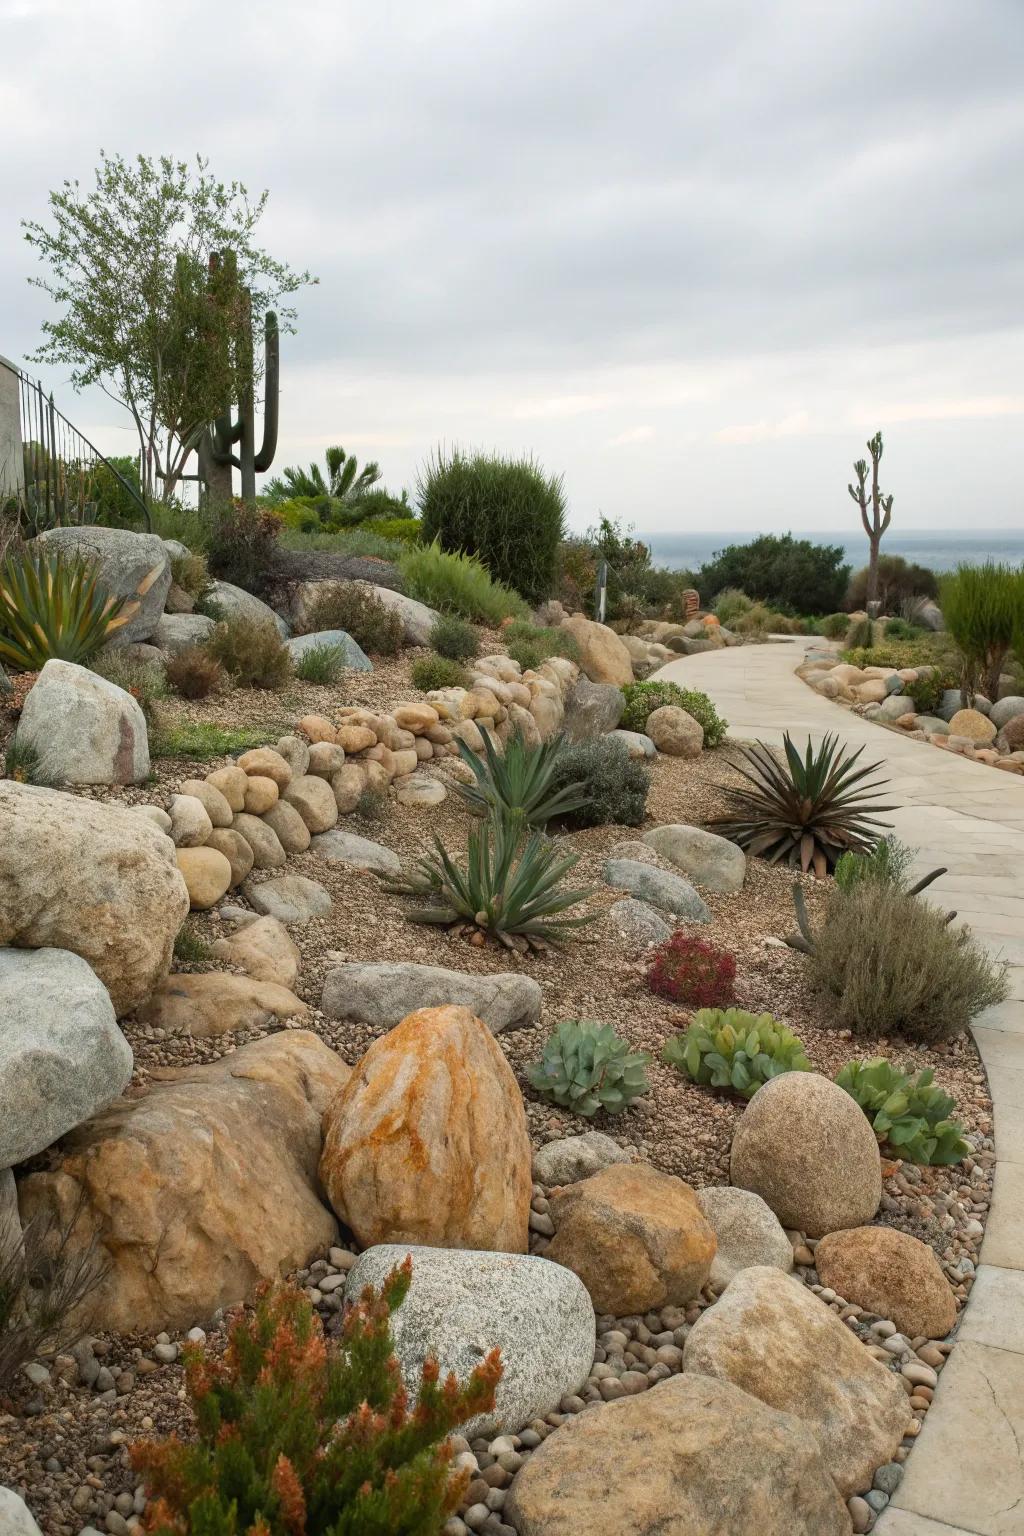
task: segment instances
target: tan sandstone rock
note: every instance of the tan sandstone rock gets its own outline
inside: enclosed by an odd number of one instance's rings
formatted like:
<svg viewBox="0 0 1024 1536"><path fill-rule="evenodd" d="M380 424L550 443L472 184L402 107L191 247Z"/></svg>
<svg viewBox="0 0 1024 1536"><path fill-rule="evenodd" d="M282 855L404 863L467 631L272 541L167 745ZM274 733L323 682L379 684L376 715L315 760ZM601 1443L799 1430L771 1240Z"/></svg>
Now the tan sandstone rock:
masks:
<svg viewBox="0 0 1024 1536"><path fill-rule="evenodd" d="M312 774L294 778L283 793L283 797L299 814L311 834L324 833L336 824L339 812L334 792L331 786L325 779Z"/></svg>
<svg viewBox="0 0 1024 1536"><path fill-rule="evenodd" d="M296 729L306 737L310 743L325 742L335 742L339 740L335 726L323 716L315 715L307 715L298 721ZM341 742L347 752L352 750L346 743Z"/></svg>
<svg viewBox="0 0 1024 1536"><path fill-rule="evenodd" d="M949 735L964 738L983 747L994 741L997 734L997 729L994 723L977 709L961 709L954 714L949 722Z"/></svg>
<svg viewBox="0 0 1024 1536"><path fill-rule="evenodd" d="M363 1245L404 1241L435 1246L525 1253L531 1195L531 1151L522 1096L509 1064L490 1031L466 1008L444 1007L418 1010L373 1043L327 1111L320 1176L332 1205Z"/></svg>
<svg viewBox="0 0 1024 1536"><path fill-rule="evenodd" d="M88 1302L91 1328L123 1333L189 1327L220 1309L251 1298L261 1280L278 1280L338 1238L337 1224L318 1196L317 1175L323 1108L350 1075L341 1058L308 1031L287 1031L249 1044L213 1063L160 1073L143 1098L123 1099L80 1126L62 1142L58 1167L26 1177L18 1190L24 1220L47 1210L66 1223L82 1201L74 1242L86 1246L95 1232L110 1268Z"/></svg>
<svg viewBox="0 0 1024 1536"><path fill-rule="evenodd" d="M206 846L222 853L228 860L231 871L230 888L236 887L247 877L253 866L254 858L252 849L241 834L231 828L223 829L215 828L209 838Z"/></svg>
<svg viewBox="0 0 1024 1536"><path fill-rule="evenodd" d="M816 1238L838 1229L863 1225L873 1219L882 1198L881 1165L876 1139L862 1108L842 1089L816 1072L787 1072L763 1085L746 1106L735 1128L730 1161L731 1183L759 1194L786 1227Z"/></svg>
<svg viewBox="0 0 1024 1536"><path fill-rule="evenodd" d="M222 791L208 781L188 780L181 785L180 793L198 799L203 806L214 828L230 827L234 809Z"/></svg>
<svg viewBox="0 0 1024 1536"><path fill-rule="evenodd" d="M307 774L327 779L343 767L345 760L345 753L343 748L335 743L320 742L312 745L309 750Z"/></svg>
<svg viewBox="0 0 1024 1536"><path fill-rule="evenodd" d="M207 775L205 782L220 792L227 801L233 813L238 813L243 810L248 777L241 768L233 767L226 767L214 771Z"/></svg>
<svg viewBox="0 0 1024 1536"><path fill-rule="evenodd" d="M230 937L220 938L212 944L212 953L218 959L240 968L257 981L270 982L284 988L293 988L297 978L301 955L283 923L271 916L264 916L248 924Z"/></svg>
<svg viewBox="0 0 1024 1536"><path fill-rule="evenodd" d="M281 799L266 812L262 818L266 825L272 829L277 836L286 854L292 855L304 852L310 845L311 833L298 809L286 799Z"/></svg>
<svg viewBox="0 0 1024 1536"><path fill-rule="evenodd" d="M187 1034L197 1038L215 1038L229 1031L262 1028L271 1023L291 1018L307 1019L307 1006L285 986L231 973L209 972L197 974L184 973L168 976L139 1012L140 1019L171 1034Z"/></svg>
<svg viewBox="0 0 1024 1536"><path fill-rule="evenodd" d="M355 810L368 782L366 771L362 763L346 762L344 766L332 775L330 782L339 814L348 814Z"/></svg>
<svg viewBox="0 0 1024 1536"><path fill-rule="evenodd" d="M657 749L665 755L689 759L700 756L703 749L704 733L702 727L688 712L677 706L665 705L653 711L646 719L645 732L654 742Z"/></svg>
<svg viewBox="0 0 1024 1536"><path fill-rule="evenodd" d="M278 801L281 792L276 781L268 776L252 774L248 778L244 801L244 812L254 816L261 816L271 809Z"/></svg>
<svg viewBox="0 0 1024 1536"><path fill-rule="evenodd" d="M225 854L210 846L198 847L181 847L176 850L176 861L188 891L190 906L193 910L206 910L215 905L224 895L232 883L232 867Z"/></svg>
<svg viewBox="0 0 1024 1536"><path fill-rule="evenodd" d="M351 724L345 723L338 727L336 735L337 744L342 747L348 757L374 747L377 743L376 733L367 726L359 724Z"/></svg>
<svg viewBox="0 0 1024 1536"><path fill-rule="evenodd" d="M575 638L579 647L581 669L591 681L625 685L633 682L633 670L629 652L619 637L607 626L586 618L581 614L573 614L566 620L563 627Z"/></svg>
<svg viewBox="0 0 1024 1536"><path fill-rule="evenodd" d="M282 792L292 778L292 768L288 761L273 748L265 747L250 750L242 754L238 760L238 765L249 777L271 778Z"/></svg>
<svg viewBox="0 0 1024 1536"><path fill-rule="evenodd" d="M254 867L261 869L282 867L286 862L286 853L273 829L259 817L248 813L235 815L232 829L244 839L252 851Z"/></svg>
<svg viewBox="0 0 1024 1536"><path fill-rule="evenodd" d="M837 1316L799 1281L770 1266L745 1268L735 1276L715 1305L707 1309L692 1327L684 1347L684 1371L727 1380L772 1407L803 1420L818 1441L827 1467L843 1498L869 1487L876 1468L893 1457L912 1415L900 1379L875 1360Z"/></svg>
<svg viewBox="0 0 1024 1536"><path fill-rule="evenodd" d="M564 1189L551 1199L551 1215L557 1229L546 1256L574 1270L587 1286L597 1311L622 1316L692 1301L708 1278L717 1247L714 1232L702 1213L694 1190L682 1180L645 1164L618 1163Z"/></svg>
<svg viewBox="0 0 1024 1536"><path fill-rule="evenodd" d="M866 1226L831 1233L819 1241L814 1256L821 1284L831 1287L852 1303L893 1321L899 1331L912 1338L922 1335L933 1338L944 1338L957 1318L953 1291L932 1248L909 1234L886 1227Z"/></svg>

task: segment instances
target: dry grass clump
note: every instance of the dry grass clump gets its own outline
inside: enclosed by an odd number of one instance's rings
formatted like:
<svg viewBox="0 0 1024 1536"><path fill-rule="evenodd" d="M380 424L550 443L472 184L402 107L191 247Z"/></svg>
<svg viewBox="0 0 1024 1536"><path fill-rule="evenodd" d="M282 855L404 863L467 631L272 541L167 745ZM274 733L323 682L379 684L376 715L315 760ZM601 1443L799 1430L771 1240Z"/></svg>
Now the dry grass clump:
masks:
<svg viewBox="0 0 1024 1536"><path fill-rule="evenodd" d="M170 658L166 664L165 671L167 680L173 689L183 698L194 700L206 698L220 686L224 679L224 672L219 662L203 648L198 646L188 646Z"/></svg>
<svg viewBox="0 0 1024 1536"><path fill-rule="evenodd" d="M401 617L378 599L369 588L353 582L327 582L308 607L304 628L309 634L330 630L342 630L349 634L364 651L384 655L397 655L402 648L404 627Z"/></svg>
<svg viewBox="0 0 1024 1536"><path fill-rule="evenodd" d="M295 676L292 658L273 621L236 616L218 624L203 647L207 654L216 660L231 677L236 686L253 688L278 689L285 686Z"/></svg>

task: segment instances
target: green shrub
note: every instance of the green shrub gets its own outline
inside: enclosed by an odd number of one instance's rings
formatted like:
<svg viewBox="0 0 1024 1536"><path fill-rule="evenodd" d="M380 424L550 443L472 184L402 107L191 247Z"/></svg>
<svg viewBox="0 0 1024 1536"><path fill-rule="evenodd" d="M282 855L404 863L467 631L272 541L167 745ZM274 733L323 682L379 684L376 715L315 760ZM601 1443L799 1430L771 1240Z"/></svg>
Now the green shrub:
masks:
<svg viewBox="0 0 1024 1536"><path fill-rule="evenodd" d="M849 573L842 546L826 546L787 535L763 535L746 544L730 546L714 555L698 572L698 585L706 601L727 589L739 589L751 598L790 612L821 614L836 611L846 595Z"/></svg>
<svg viewBox="0 0 1024 1536"><path fill-rule="evenodd" d="M576 812L583 806L587 791L583 783L568 783L559 771L566 749L564 738L556 737L537 745L527 744L518 732L510 737L502 754L498 752L488 732L483 732L484 755L482 759L461 741L456 742L460 755L473 772L473 783L455 785L457 794L476 814L487 815L497 813L518 819L522 825L544 829L550 820Z"/></svg>
<svg viewBox="0 0 1024 1536"><path fill-rule="evenodd" d="M928 632L920 626L915 625L899 617L892 617L884 624L883 631L885 641L902 640L912 640L920 638Z"/></svg>
<svg viewBox="0 0 1024 1536"><path fill-rule="evenodd" d="M434 651L441 656L459 662L474 658L479 654L480 638L474 626L452 614L439 614L432 624L430 639Z"/></svg>
<svg viewBox="0 0 1024 1536"><path fill-rule="evenodd" d="M432 653L414 661L411 668L411 680L415 688L428 693L435 690L452 687L468 688L471 680L469 674L461 664L444 657Z"/></svg>
<svg viewBox="0 0 1024 1536"><path fill-rule="evenodd" d="M273 690L285 686L295 675L290 653L273 621L239 616L234 616L217 624L202 648L222 666L237 686Z"/></svg>
<svg viewBox="0 0 1024 1536"><path fill-rule="evenodd" d="M412 921L443 925L460 924L474 926L507 946L516 947L512 940L521 939L521 947L543 948L547 942L559 943L567 939L575 928L593 920L595 913L567 917L566 912L593 893L589 890L565 889L560 882L578 859L535 831L523 843L519 818L496 814L470 830L466 858L457 864L438 837L434 837L434 851L420 858L409 876L383 882L394 893L430 898L431 905L408 913Z"/></svg>
<svg viewBox="0 0 1024 1536"><path fill-rule="evenodd" d="M663 1048L663 1059L700 1084L734 1091L749 1099L766 1082L786 1072L812 1070L801 1040L769 1013L757 1015L735 1009L700 1009L685 1033L670 1038Z"/></svg>
<svg viewBox="0 0 1024 1536"><path fill-rule="evenodd" d="M113 598L99 582L94 563L27 546L8 555L0 571L0 662L16 670L39 671L50 658L85 665L111 636L130 621L138 611L139 601ZM158 573L155 569L138 587L141 598Z"/></svg>
<svg viewBox="0 0 1024 1536"><path fill-rule="evenodd" d="M375 518L370 524L364 525L381 539L403 545L418 545L422 535L422 525L419 519L412 517Z"/></svg>
<svg viewBox="0 0 1024 1536"><path fill-rule="evenodd" d="M152 758L187 758L205 761L242 752L252 748L265 746L268 740L291 729L291 725L283 720L274 725L234 728L208 722L185 722L174 724L165 723L149 738Z"/></svg>
<svg viewBox="0 0 1024 1536"><path fill-rule="evenodd" d="M527 1067L527 1079L535 1089L554 1102L585 1118L591 1118L601 1109L615 1115L627 1108L633 1100L649 1091L646 1067L652 1058L647 1052L631 1052L627 1043L618 1037L612 1027L587 1020L570 1020L560 1023L545 1044L541 1059Z"/></svg>
<svg viewBox="0 0 1024 1536"><path fill-rule="evenodd" d="M773 611L764 603L759 601L737 616L732 626L733 631L749 639L763 638L772 633L779 633L782 621L782 616Z"/></svg>
<svg viewBox="0 0 1024 1536"><path fill-rule="evenodd" d="M324 644L308 648L303 651L295 662L295 676L301 681L313 684L328 685L336 683L345 670L347 659L345 648L340 645Z"/></svg>
<svg viewBox="0 0 1024 1536"><path fill-rule="evenodd" d="M940 586L940 604L947 629L964 658L967 686L972 693L979 687L990 700L998 697L999 677L1011 646L1024 640L1024 570L989 562L978 566L961 564L955 572L943 577Z"/></svg>
<svg viewBox="0 0 1024 1536"><path fill-rule="evenodd" d="M173 955L176 960L184 964L196 964L208 962L213 958L210 946L187 924L178 931L173 944Z"/></svg>
<svg viewBox="0 0 1024 1536"><path fill-rule="evenodd" d="M535 603L553 594L555 585L559 545L564 529L566 505L562 478L545 475L538 464L530 458L511 459L482 453L466 454L456 448L435 453L420 472L417 490L425 542L437 540L443 550L478 555L493 578Z"/></svg>
<svg viewBox="0 0 1024 1536"><path fill-rule="evenodd" d="M194 1439L136 1443L130 1457L155 1503L149 1528L160 1536L232 1536L235 1532L280 1536L434 1536L457 1507L468 1482L468 1472L453 1472L445 1438L471 1416L493 1412L494 1392L502 1372L497 1349L490 1352L463 1385L440 1383L437 1360L427 1357L411 1411L393 1350L389 1319L408 1293L412 1270L410 1257L386 1279L378 1296L370 1286L346 1315L340 1338L325 1340L319 1319L303 1292L281 1287L261 1295L253 1312L243 1312L232 1325L229 1349L223 1355L191 1347L186 1352L186 1386L195 1419Z"/></svg>
<svg viewBox="0 0 1024 1536"><path fill-rule="evenodd" d="M877 598L882 613L891 613L901 609L906 602L914 598L934 599L938 594L938 583L934 572L926 567L910 563L903 556L879 554L877 570ZM851 578L846 597L847 607L852 610L865 608L867 597L868 566L856 571Z"/></svg>
<svg viewBox="0 0 1024 1536"><path fill-rule="evenodd" d="M897 1034L927 1046L962 1034L977 1013L1004 1000L1008 991L1005 965L993 961L967 930L947 927L945 914L910 893L878 881L861 880L849 892L834 891L813 937L809 968L810 981L826 999L830 1026L876 1037Z"/></svg>
<svg viewBox="0 0 1024 1536"><path fill-rule="evenodd" d="M206 557L201 553L190 551L182 556L173 556L171 562L172 577L175 584L195 600L200 599L211 583Z"/></svg>
<svg viewBox="0 0 1024 1536"><path fill-rule="evenodd" d="M754 605L753 600L744 592L735 588L727 588L718 594L714 606L714 612L722 624L728 627L733 625L735 621L752 609Z"/></svg>
<svg viewBox="0 0 1024 1536"><path fill-rule="evenodd" d="M880 1143L887 1144L894 1156L920 1164L951 1165L960 1162L970 1149L964 1139L962 1125L951 1118L955 1101L934 1083L934 1072L929 1067L912 1078L883 1057L865 1061L852 1061L843 1066L835 1082L848 1093L865 1112Z"/></svg>
<svg viewBox="0 0 1024 1536"><path fill-rule="evenodd" d="M280 545L283 550L308 554L321 552L348 557L368 558L397 564L405 546L400 542L383 536L378 532L379 524L367 524L337 532L321 531L309 533L285 527L281 534Z"/></svg>
<svg viewBox="0 0 1024 1536"><path fill-rule="evenodd" d="M403 647L404 625L400 615L386 606L369 587L352 582L325 582L322 589L309 605L305 618L306 633L317 633L330 630L344 630L365 652L382 655L397 655Z"/></svg>
<svg viewBox="0 0 1024 1536"><path fill-rule="evenodd" d="M573 633L560 627L550 627L535 625L526 621L516 620L507 626L504 633L507 653L524 671L537 669L549 658L557 656L579 663L579 647Z"/></svg>
<svg viewBox="0 0 1024 1536"><path fill-rule="evenodd" d="M652 773L644 761L631 758L623 741L604 736L565 747L558 755L552 777L552 789L564 792L571 786L582 801L577 807L560 813L560 820L572 828L611 824L638 826L644 821Z"/></svg>
<svg viewBox="0 0 1024 1536"><path fill-rule="evenodd" d="M224 670L220 663L203 647L193 645L185 647L167 660L165 672L166 680L181 697L192 700L204 699L223 686L225 679Z"/></svg>
<svg viewBox="0 0 1024 1536"><path fill-rule="evenodd" d="M825 637L831 639L842 639L846 636L850 626L849 614L837 612L824 616L820 621L820 633Z"/></svg>
<svg viewBox="0 0 1024 1536"><path fill-rule="evenodd" d="M716 748L724 738L729 723L719 716L710 698L703 692L687 689L669 681L645 681L625 685L622 690L626 701L620 728L645 733L647 719L656 709L668 705L682 708L703 727L705 748Z"/></svg>
<svg viewBox="0 0 1024 1536"><path fill-rule="evenodd" d="M204 509L185 506L174 502L156 501L150 503L151 532L164 539L172 539L183 544L194 553L204 553L209 545L213 527L212 515Z"/></svg>
<svg viewBox="0 0 1024 1536"><path fill-rule="evenodd" d="M845 852L835 865L834 875L837 887L844 892L850 891L860 882L866 880L891 886L899 890L905 890L910 869L916 852L891 835L881 838L872 850L865 852Z"/></svg>
<svg viewBox="0 0 1024 1536"><path fill-rule="evenodd" d="M933 714L941 704L945 690L959 685L959 681L946 671L936 670L935 672L918 678L910 682L904 683L902 692L914 702L916 712L920 714Z"/></svg>
<svg viewBox="0 0 1024 1536"><path fill-rule="evenodd" d="M506 618L526 615L526 606L514 591L493 578L477 556L458 552L445 552L437 542L404 550L398 562L408 595L434 608L455 613L471 621L496 627Z"/></svg>
<svg viewBox="0 0 1024 1536"><path fill-rule="evenodd" d="M210 512L210 531L206 554L209 571L213 576L260 596L264 595L273 581L274 560L282 527L281 520L274 511L237 500L212 508Z"/></svg>
<svg viewBox="0 0 1024 1536"><path fill-rule="evenodd" d="M148 725L152 725L155 718L157 702L168 697L169 689L165 668L155 661L141 661L116 649L105 650L91 660L90 669L131 695L140 706Z"/></svg>
<svg viewBox="0 0 1024 1536"><path fill-rule="evenodd" d="M374 823L384 820L391 806L386 788L379 784L369 784L362 790L356 805L356 814L365 821Z"/></svg>
<svg viewBox="0 0 1024 1536"><path fill-rule="evenodd" d="M869 647L849 646L841 652L842 659L854 665L863 667L876 665L898 671L927 665L938 666L948 671L955 663L955 650L948 639L940 636L930 636L912 641L881 641Z"/></svg>

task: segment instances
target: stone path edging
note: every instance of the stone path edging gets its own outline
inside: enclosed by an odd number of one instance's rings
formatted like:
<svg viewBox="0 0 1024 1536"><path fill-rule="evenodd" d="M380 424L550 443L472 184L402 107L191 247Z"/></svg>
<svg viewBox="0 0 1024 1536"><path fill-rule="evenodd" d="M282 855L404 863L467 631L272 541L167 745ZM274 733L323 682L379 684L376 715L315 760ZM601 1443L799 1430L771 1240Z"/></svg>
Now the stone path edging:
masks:
<svg viewBox="0 0 1024 1536"><path fill-rule="evenodd" d="M653 675L707 692L729 723L730 736L779 743L786 729L798 738L836 732L848 743L866 746L864 760L881 760L887 777L886 796L902 808L887 817L899 838L918 849L921 871L943 864L949 870L931 889L938 901L955 908L983 942L1011 963L1011 998L977 1018L972 1031L987 1071L994 1108L996 1164L993 1198L974 1286L960 1323L959 1336L897 1493L874 1527L880 1536L1020 1536L1024 1529L1024 779L901 737L819 696L794 675L808 642L799 640L708 652L669 663Z"/></svg>

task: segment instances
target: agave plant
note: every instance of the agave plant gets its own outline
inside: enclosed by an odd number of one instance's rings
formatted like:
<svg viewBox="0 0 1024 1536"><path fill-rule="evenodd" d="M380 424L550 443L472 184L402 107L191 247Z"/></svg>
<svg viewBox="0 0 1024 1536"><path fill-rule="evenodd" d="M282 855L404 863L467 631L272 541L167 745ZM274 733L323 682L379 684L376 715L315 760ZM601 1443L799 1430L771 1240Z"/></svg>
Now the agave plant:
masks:
<svg viewBox="0 0 1024 1536"><path fill-rule="evenodd" d="M528 826L543 829L551 819L580 808L586 801L585 783L577 782L558 789L552 785L565 745L564 737L557 737L538 745L528 744L519 732L513 733L506 745L504 756L499 755L489 733L483 733L485 759L481 760L461 739L457 744L461 757L474 773L474 783L456 786L460 796L471 810L484 815L504 810Z"/></svg>
<svg viewBox="0 0 1024 1536"><path fill-rule="evenodd" d="M78 558L66 559L62 551L52 555L26 550L8 557L0 571L0 659L18 670L37 671L51 658L80 663L87 661L116 630L128 623L138 611L139 601L111 597L98 581L94 565ZM140 598L160 573L157 567L144 579L137 591Z"/></svg>
<svg viewBox="0 0 1024 1536"><path fill-rule="evenodd" d="M748 851L774 862L785 861L823 878L845 852L871 852L881 836L877 815L896 808L873 801L872 796L886 780L865 781L881 764L856 767L864 747L851 754L844 753L836 736L830 733L816 748L809 739L802 757L787 731L784 737L785 763L762 741L739 749L751 767L735 766L752 787L726 787L734 811L707 824Z"/></svg>
<svg viewBox="0 0 1024 1536"><path fill-rule="evenodd" d="M559 881L577 861L576 856L560 853L556 844L535 831L522 843L519 820L499 810L470 832L464 865L458 865L435 835L433 851L418 860L411 876L384 880L385 886L396 893L433 898L433 905L409 912L412 921L437 924L468 924L510 948L545 948L545 941L562 942L573 929L593 920L594 914L565 917L566 911L592 894L592 890L564 889Z"/></svg>
<svg viewBox="0 0 1024 1536"><path fill-rule="evenodd" d="M645 1066L653 1059L647 1052L633 1052L611 1027L588 1020L569 1020L561 1022L545 1044L542 1058L527 1068L527 1077L532 1086L555 1102L588 1119L601 1108L615 1114L628 1107L630 1101L650 1090Z"/></svg>

